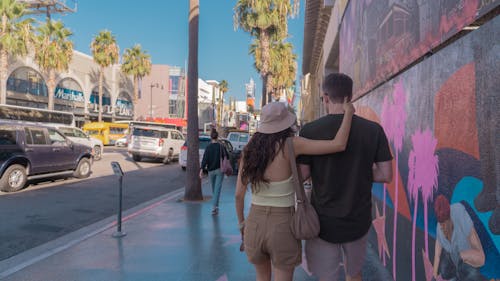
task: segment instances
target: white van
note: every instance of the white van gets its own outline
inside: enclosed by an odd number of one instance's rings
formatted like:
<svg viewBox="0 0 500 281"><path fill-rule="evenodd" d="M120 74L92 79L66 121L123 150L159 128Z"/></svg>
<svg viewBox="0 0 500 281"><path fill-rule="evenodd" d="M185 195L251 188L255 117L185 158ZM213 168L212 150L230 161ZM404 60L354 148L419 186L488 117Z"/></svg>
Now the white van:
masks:
<svg viewBox="0 0 500 281"><path fill-rule="evenodd" d="M162 160L166 165L173 160L179 159L181 148L185 141L181 131L155 126L137 126L137 125L131 128L130 136L130 140L128 144L128 152L131 154L134 161L140 161L144 157Z"/></svg>
<svg viewBox="0 0 500 281"><path fill-rule="evenodd" d="M245 147L249 140L249 133L241 132L230 132L227 137L227 138L231 143L235 151L242 151L244 147Z"/></svg>

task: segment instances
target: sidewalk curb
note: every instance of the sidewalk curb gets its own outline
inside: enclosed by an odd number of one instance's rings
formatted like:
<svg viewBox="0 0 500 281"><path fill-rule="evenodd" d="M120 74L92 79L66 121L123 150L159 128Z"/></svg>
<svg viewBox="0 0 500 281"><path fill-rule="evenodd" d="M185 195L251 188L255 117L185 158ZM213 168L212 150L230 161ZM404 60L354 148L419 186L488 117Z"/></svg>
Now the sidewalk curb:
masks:
<svg viewBox="0 0 500 281"><path fill-rule="evenodd" d="M117 225L117 219L115 214L92 224L79 229L73 232L60 237L56 239L23 252L4 260L0 261L0 280L44 259L60 252L96 235ZM129 220L167 201L177 200L183 194L185 187L182 187L154 199L142 203L123 212L122 222Z"/></svg>

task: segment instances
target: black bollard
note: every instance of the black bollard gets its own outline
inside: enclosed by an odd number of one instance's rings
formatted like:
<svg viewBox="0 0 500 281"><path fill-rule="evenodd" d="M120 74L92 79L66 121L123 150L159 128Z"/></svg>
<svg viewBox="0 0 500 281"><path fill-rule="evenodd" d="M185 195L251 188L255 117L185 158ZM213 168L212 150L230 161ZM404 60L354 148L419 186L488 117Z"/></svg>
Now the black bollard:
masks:
<svg viewBox="0 0 500 281"><path fill-rule="evenodd" d="M115 175L118 176L119 180L119 202L117 220L117 231L111 235L115 238L120 238L126 235L126 233L122 232L122 191L123 175L124 175L122 170L121 167L118 162L114 161L110 163L112 167Z"/></svg>

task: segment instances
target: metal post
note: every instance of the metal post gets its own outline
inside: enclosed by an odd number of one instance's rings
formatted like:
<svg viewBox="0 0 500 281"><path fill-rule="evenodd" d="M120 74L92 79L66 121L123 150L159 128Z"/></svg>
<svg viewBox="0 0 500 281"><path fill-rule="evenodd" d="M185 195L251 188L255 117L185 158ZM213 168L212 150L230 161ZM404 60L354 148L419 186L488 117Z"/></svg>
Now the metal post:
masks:
<svg viewBox="0 0 500 281"><path fill-rule="evenodd" d="M118 162L113 161L112 163L111 161L111 165L116 176L118 176L119 180L119 197L118 202L119 200L117 219L117 231L111 235L115 238L120 238L126 235L126 233L122 232L122 193L123 175L124 175Z"/></svg>

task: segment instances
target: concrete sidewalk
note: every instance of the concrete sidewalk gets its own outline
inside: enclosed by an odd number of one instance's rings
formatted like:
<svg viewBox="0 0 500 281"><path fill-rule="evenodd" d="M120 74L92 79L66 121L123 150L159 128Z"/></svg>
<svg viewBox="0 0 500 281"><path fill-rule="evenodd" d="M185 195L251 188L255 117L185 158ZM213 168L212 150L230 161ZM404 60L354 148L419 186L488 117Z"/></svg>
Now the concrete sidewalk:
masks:
<svg viewBox="0 0 500 281"><path fill-rule="evenodd" d="M211 216L211 200L195 203L181 201L183 191L175 192L136 211L124 221L122 230L128 234L124 238L112 238L116 228L109 221L102 227L89 234L80 233L78 237L72 237L66 247L60 246L56 249L48 249L43 253L36 253L37 256L24 255L25 263L6 270L0 266L0 279L11 280L175 280L211 281L236 280L255 280L254 268L247 260L245 254L239 251L240 240L234 204L234 196L236 177L232 176L224 180L220 203L219 216ZM379 262L374 250L370 246L363 272L363 280L390 280L390 276ZM317 279L309 275L304 266L296 267L294 280L312 281ZM202 184L204 197L211 197L211 190L206 181Z"/></svg>

